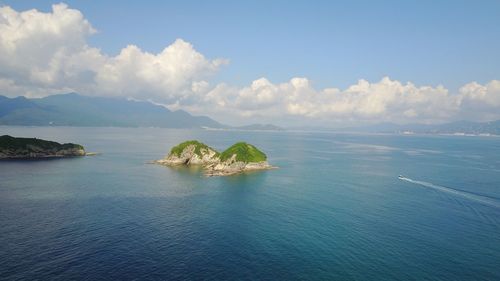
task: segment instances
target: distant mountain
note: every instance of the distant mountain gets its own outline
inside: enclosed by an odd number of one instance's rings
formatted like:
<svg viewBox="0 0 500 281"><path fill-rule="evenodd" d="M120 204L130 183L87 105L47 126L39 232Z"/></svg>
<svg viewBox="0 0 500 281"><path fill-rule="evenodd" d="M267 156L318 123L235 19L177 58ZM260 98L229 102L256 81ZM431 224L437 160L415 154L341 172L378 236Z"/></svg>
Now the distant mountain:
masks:
<svg viewBox="0 0 500 281"><path fill-rule="evenodd" d="M500 135L500 120L496 120L498 121L482 122L459 121L451 123L436 126L435 131L442 133L454 133L477 134L489 134Z"/></svg>
<svg viewBox="0 0 500 281"><path fill-rule="evenodd" d="M439 134L471 134L475 135L484 134L500 135L500 120L496 120L498 121L483 122L459 121L448 123L434 125L420 124L404 124L404 125L389 123L384 123L375 125L344 129L342 131L372 132L377 133L400 133Z"/></svg>
<svg viewBox="0 0 500 281"><path fill-rule="evenodd" d="M204 127L219 128L227 127L206 116L194 116L182 110L172 111L162 106L148 102L134 101L119 98L91 97L73 93L69 94L54 95L43 98L29 99L24 97L8 98L0 95L0 125L51 126L105 126L128 127L155 127L178 128L199 128Z"/></svg>
<svg viewBox="0 0 500 281"><path fill-rule="evenodd" d="M278 126L270 124L253 124L249 125L243 126L232 127L232 129L240 130L257 131L282 131L285 129Z"/></svg>

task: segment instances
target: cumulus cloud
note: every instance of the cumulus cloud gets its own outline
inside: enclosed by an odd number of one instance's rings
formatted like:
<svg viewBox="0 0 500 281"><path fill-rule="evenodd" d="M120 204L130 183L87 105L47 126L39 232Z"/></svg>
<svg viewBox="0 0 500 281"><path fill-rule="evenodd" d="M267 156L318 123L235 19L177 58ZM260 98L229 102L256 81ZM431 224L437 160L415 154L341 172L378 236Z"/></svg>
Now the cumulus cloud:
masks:
<svg viewBox="0 0 500 281"><path fill-rule="evenodd" d="M475 82L469 83L460 88L458 102L461 109L461 117L468 119L485 121L499 119L500 117L500 81L494 79L485 85L481 85Z"/></svg>
<svg viewBox="0 0 500 281"><path fill-rule="evenodd" d="M6 84L16 91L6 93L12 95L23 94L31 96L40 96L70 91L100 95L114 95L145 99L152 98L168 101L178 98L184 98L191 93L192 84L198 83L212 74L227 61L223 59L208 60L191 45L180 38L157 54L148 53L133 45L126 46L114 57L103 54L99 49L91 47L87 44L87 38L97 32L79 10L71 9L66 4L52 5L52 12L46 13L35 10L18 12L9 7L0 7L0 57L2 85Z"/></svg>
<svg viewBox="0 0 500 281"><path fill-rule="evenodd" d="M436 123L464 119L483 121L500 119L500 81L494 80L483 86L475 82L463 86L458 93L452 94L444 86L417 86L410 82L404 83L385 77L374 83L365 80L361 80L343 90L336 88L315 89L310 81L306 78L296 78L284 83L274 84L264 77L253 81L248 87L236 88L223 83L211 88L207 87L202 103L188 106L189 110L200 113L205 113L222 118L228 115L243 120L250 117L263 122L267 120L282 121L305 120L320 122L325 125L337 122L366 123L388 122L405 123L411 122L426 123Z"/></svg>
<svg viewBox="0 0 500 281"><path fill-rule="evenodd" d="M290 116L298 116L312 119L374 121L380 122L389 121L408 122L416 120L431 123L449 119L456 115L459 110L459 104L458 97L449 94L448 90L441 86L435 87L426 86L418 87L411 83L402 84L401 82L386 77L378 82L372 83L362 80L344 90L330 88L316 90L307 78L294 78L285 83L275 84L264 78L253 81L250 86L239 89L222 84L207 92L205 96L205 104L209 104L213 114L229 111L233 114L247 117L251 116L270 117L274 118ZM192 108L193 111L202 111L202 108Z"/></svg>
<svg viewBox="0 0 500 281"><path fill-rule="evenodd" d="M137 46L130 45L121 50L120 54L107 60L96 73L95 81L97 88L101 93L111 95L126 95L138 98L154 98L160 100L169 100L182 99L195 92L196 88L203 86L203 79L216 71L225 61L221 59L209 61L201 54L196 51L190 43L177 39L173 44L167 47L160 53L156 55L141 51Z"/></svg>
<svg viewBox="0 0 500 281"><path fill-rule="evenodd" d="M134 45L125 46L115 57L104 54L100 49L90 46L87 41L88 37L97 32L80 11L70 8L64 4L52 5L52 11L46 13L35 10L19 12L9 7L0 7L0 94L11 96L23 95L33 97L72 92L90 95L118 96L140 100L149 100L176 109L184 109L199 114L207 114L225 122L261 122L290 123L300 120L320 122L325 125L337 122L366 123L373 122L416 122L435 123L459 119L482 120L500 119L500 81L494 80L484 85L474 82L465 85L456 93L451 93L444 86L417 86L410 82L404 83L385 77L377 82L361 80L345 89L332 88L316 89L308 78L296 77L282 83L274 83L265 78L260 78L243 87L235 87L228 83L210 84L210 77L216 73L221 66L229 62L225 59L207 59L188 42L178 39L157 54L149 53Z"/></svg>

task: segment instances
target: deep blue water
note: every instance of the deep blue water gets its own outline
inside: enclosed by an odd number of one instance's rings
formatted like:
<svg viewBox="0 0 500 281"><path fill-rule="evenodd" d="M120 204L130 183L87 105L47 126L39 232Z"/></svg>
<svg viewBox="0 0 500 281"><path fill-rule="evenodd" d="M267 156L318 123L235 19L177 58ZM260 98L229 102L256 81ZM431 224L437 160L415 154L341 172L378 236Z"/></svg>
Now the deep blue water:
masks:
<svg viewBox="0 0 500 281"><path fill-rule="evenodd" d="M0 161L0 280L158 280L177 279L208 280L298 280L500 280L500 138L484 137L368 135L284 132L235 132L161 129L0 127L0 135L31 136L65 142L76 142L102 155L82 158L36 161ZM252 143L268 154L269 161L281 169L234 176L206 178L195 169L175 169L145 163L164 156L172 145L187 139L197 139L221 150L240 140ZM401 174L415 182L397 179Z"/></svg>

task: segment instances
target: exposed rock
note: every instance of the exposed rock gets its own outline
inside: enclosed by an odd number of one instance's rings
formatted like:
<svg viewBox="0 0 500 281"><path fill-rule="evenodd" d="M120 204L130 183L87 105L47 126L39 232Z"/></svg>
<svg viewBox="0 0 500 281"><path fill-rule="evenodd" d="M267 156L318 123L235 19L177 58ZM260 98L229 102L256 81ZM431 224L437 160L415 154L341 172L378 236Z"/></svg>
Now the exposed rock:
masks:
<svg viewBox="0 0 500 281"><path fill-rule="evenodd" d="M223 176L241 173L246 171L263 170L275 168L266 161L266 155L252 145L244 143L238 143L232 146L225 151L220 153L204 144L197 141L187 141L174 147L166 158L154 162L154 163L168 166L183 165L202 165L207 176Z"/></svg>
<svg viewBox="0 0 500 281"><path fill-rule="evenodd" d="M238 154L233 154L230 159L228 159L225 161L219 161L219 162L206 167L206 175L211 176L222 176L235 174L240 173L247 171L259 170L263 170L276 168L272 166L266 161L254 162L245 162L236 160Z"/></svg>
<svg viewBox="0 0 500 281"><path fill-rule="evenodd" d="M172 151L165 159L157 160L156 163L166 165L206 165L214 163L219 160L218 155L219 153L212 149L208 147L200 147L196 144L187 144L178 155Z"/></svg>

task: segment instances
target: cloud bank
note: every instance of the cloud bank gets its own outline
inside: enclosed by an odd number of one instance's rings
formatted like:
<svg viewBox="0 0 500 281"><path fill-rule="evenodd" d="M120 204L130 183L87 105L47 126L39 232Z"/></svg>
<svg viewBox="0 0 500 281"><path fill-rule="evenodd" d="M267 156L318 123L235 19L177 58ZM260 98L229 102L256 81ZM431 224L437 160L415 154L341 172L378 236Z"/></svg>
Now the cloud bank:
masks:
<svg viewBox="0 0 500 281"><path fill-rule="evenodd" d="M309 122L318 122L324 125L340 123L412 122L435 123L463 119L482 121L500 119L500 81L494 80L484 85L472 82L461 87L457 93L451 93L443 86L417 86L410 82L404 83L385 77L377 82L361 80L345 89L331 88L315 89L308 78L296 77L284 83L274 83L265 78L257 79L245 87L233 87L229 82L212 85L209 81L228 60L219 58L207 59L188 42L178 39L158 54L147 53L134 45L125 46L116 56L109 56L97 48L88 45L87 38L97 32L80 11L70 8L64 4L52 5L52 11L47 13L33 10L19 12L9 7L0 7L0 95L37 97L60 93L75 92L87 95L114 96L154 101L174 108L180 108L199 114L207 114L225 122L271 122L285 124L300 120L305 124Z"/></svg>
<svg viewBox="0 0 500 281"><path fill-rule="evenodd" d="M102 53L99 49L87 45L87 38L97 32L78 10L71 9L65 4L52 5L52 12L45 13L34 10L18 12L9 7L0 7L0 84L4 93L14 95L40 96L71 91L88 94L132 97L142 99L150 98L167 100L182 99L191 90L192 86L209 77L222 65L228 61L221 59L209 60L195 50L191 44L179 39L158 54L153 54L143 51L138 46L130 45L123 48L117 56L112 57Z"/></svg>

